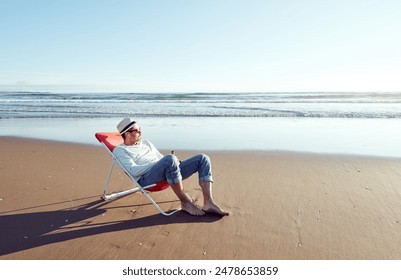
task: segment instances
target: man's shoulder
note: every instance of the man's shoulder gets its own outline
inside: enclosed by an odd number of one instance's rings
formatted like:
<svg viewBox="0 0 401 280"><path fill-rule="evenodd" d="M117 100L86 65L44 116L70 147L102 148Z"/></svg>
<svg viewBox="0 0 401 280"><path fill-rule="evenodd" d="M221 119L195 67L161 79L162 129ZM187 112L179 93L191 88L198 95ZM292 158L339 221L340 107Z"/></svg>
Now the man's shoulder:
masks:
<svg viewBox="0 0 401 280"><path fill-rule="evenodd" d="M153 145L149 140L145 139L140 141L142 142L141 143L148 146L151 145Z"/></svg>
<svg viewBox="0 0 401 280"><path fill-rule="evenodd" d="M116 146L115 146L113 150L113 154L115 154L119 153L124 150L125 150L125 146L124 144L120 144Z"/></svg>
<svg viewBox="0 0 401 280"><path fill-rule="evenodd" d="M118 145L115 147L113 152L116 151L127 151L141 149L145 144L145 146L149 146L153 145L150 141L146 140L142 140L136 145L128 145L128 146L124 143L122 143Z"/></svg>

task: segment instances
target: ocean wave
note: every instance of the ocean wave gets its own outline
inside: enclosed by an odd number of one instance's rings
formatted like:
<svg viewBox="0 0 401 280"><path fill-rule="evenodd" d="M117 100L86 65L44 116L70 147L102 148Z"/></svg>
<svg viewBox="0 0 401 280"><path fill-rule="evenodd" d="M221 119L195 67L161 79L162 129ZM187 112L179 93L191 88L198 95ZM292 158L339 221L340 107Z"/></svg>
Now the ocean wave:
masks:
<svg viewBox="0 0 401 280"><path fill-rule="evenodd" d="M269 117L267 118L282 117L313 118L401 118L401 112L360 112L356 111L352 112L340 111L307 111L285 110L265 109L243 110L239 109L218 111L220 110L194 110L190 111L170 110L142 110L138 109L134 110L94 110L90 108L86 110L72 110L72 108L66 108L55 110L51 108L21 109L15 110L8 110L0 109L0 119L15 118L58 118L62 117L67 118L83 118L106 117L130 116L143 117Z"/></svg>
<svg viewBox="0 0 401 280"><path fill-rule="evenodd" d="M0 118L85 118L133 115L138 116L163 117L168 116L187 117L273 117L326 118L401 118L400 104L401 100L401 93L183 93L115 93L111 94L95 93L90 94L52 93L0 92Z"/></svg>

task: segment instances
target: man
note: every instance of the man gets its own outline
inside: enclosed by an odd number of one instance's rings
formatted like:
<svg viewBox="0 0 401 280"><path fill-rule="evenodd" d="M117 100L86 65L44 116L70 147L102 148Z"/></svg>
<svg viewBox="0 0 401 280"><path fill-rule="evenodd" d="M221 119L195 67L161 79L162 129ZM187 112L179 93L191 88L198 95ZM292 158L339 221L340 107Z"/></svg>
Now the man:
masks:
<svg viewBox="0 0 401 280"><path fill-rule="evenodd" d="M125 142L115 148L113 153L137 181L142 185L147 185L162 181L166 179L181 202L182 209L192 215L201 216L208 212L220 215L228 215L229 213L221 209L214 201L212 195L212 185L213 181L212 177L211 164L209 157L203 154L199 154L181 162L173 155L169 155L163 156L151 142L147 140L142 140L142 134L139 126L132 118L124 118L117 126L118 131L123 138ZM198 171L199 179L199 184L202 190L204 199L204 204L201 210L194 204L192 200L184 191L182 180L186 179Z"/></svg>

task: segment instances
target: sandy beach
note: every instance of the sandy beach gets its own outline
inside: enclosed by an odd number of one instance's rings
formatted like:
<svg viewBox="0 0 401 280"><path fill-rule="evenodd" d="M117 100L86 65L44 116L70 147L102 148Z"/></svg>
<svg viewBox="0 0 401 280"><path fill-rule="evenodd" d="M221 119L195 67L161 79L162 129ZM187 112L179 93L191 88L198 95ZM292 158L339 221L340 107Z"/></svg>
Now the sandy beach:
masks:
<svg viewBox="0 0 401 280"><path fill-rule="evenodd" d="M144 195L136 193L114 201L104 202L101 197L111 159L101 146L7 137L0 137L0 233L0 259L30 260L69 259L115 259L119 260L132 259L202 259L206 260L217 259L280 259L284 260L303 259L401 259L401 159L335 155L257 151L207 152L212 159L215 183L214 188L214 199L231 214L227 218L210 215L196 217L180 212L170 217L164 217L151 205ZM171 190L151 194L164 210L175 209L179 203ZM132 187L126 175L119 169L114 169L110 191L115 191ZM197 184L197 177L185 181L185 188L197 205L202 206L202 195ZM176 155L181 159L198 152L176 150Z"/></svg>

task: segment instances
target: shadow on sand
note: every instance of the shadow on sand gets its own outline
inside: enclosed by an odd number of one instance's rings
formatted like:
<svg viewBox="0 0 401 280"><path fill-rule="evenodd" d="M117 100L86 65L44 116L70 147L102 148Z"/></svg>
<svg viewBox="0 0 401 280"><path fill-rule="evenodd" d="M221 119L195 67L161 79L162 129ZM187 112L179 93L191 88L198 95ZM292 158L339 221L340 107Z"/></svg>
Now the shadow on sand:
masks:
<svg viewBox="0 0 401 280"><path fill-rule="evenodd" d="M10 214L24 209L0 213L0 230L1 234L0 245L0 256L50 244L83 237L112 232L160 225L186 223L208 223L215 222L223 217L213 215L207 215L200 217L194 217L182 211L169 217L158 214L145 217L135 218L128 220L110 221L101 223L90 220L107 212L107 210L115 207L106 208L108 203L98 198L98 200L76 206L73 208L69 208L52 211L33 212L18 214ZM31 208L39 208L40 206Z"/></svg>

